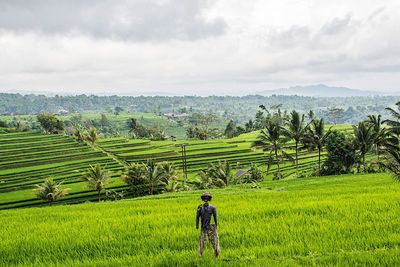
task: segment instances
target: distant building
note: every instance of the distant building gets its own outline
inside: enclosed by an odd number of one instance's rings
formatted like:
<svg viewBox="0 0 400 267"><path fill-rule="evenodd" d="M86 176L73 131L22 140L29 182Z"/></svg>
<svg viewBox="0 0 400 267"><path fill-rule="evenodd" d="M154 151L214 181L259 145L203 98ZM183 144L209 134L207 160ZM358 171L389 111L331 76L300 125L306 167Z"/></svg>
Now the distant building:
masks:
<svg viewBox="0 0 400 267"><path fill-rule="evenodd" d="M69 111L64 109L59 109L61 110L57 110L59 111L55 114L58 115L65 115L69 114Z"/></svg>
<svg viewBox="0 0 400 267"><path fill-rule="evenodd" d="M185 113L166 113L163 115L171 119L176 119L189 117L189 114Z"/></svg>

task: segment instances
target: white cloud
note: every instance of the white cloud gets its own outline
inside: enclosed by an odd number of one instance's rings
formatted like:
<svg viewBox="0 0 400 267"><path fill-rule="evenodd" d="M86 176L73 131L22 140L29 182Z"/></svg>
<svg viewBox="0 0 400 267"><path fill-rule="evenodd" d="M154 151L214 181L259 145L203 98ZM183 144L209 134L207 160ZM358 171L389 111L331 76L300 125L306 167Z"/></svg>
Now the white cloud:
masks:
<svg viewBox="0 0 400 267"><path fill-rule="evenodd" d="M188 94L244 94L264 89L271 89L300 84L319 83L369 89L396 89L400 81L400 36L396 34L400 24L400 5L393 1L350 1L340 0L332 2L313 0L252 1L230 0L210 1L202 0L189 1L165 0L143 1L100 1L57 1L62 7L43 1L0 0L0 7L8 6L8 11L0 10L0 14L8 14L5 18L0 15L0 89L58 90L63 88L72 92L98 93L113 89L112 93L164 91ZM40 15L41 19L37 22L33 14Z"/></svg>

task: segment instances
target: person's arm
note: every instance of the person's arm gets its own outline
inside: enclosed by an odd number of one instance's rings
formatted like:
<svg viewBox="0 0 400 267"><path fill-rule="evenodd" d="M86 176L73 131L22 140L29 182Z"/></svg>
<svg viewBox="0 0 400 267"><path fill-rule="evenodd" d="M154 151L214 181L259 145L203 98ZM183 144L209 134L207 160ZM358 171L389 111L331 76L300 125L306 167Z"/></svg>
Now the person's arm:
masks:
<svg viewBox="0 0 400 267"><path fill-rule="evenodd" d="M201 214L201 207L200 205L197 209L196 218L196 229L200 228L199 227L199 221Z"/></svg>
<svg viewBox="0 0 400 267"><path fill-rule="evenodd" d="M216 227L218 224L218 220L217 211L215 207L214 207L212 212L213 212L214 220Z"/></svg>

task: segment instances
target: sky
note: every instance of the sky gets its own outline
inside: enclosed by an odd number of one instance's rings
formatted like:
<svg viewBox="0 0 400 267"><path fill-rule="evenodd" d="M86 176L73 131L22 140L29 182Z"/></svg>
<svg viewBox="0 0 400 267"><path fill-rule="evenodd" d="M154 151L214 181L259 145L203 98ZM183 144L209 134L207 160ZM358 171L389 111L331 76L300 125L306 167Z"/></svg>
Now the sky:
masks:
<svg viewBox="0 0 400 267"><path fill-rule="evenodd" d="M0 0L0 92L50 92L60 94L109 94L125 95L158 94L193 95L244 95L256 92L300 85L319 84L388 92L400 92L400 0L245 0L24 0Z"/></svg>

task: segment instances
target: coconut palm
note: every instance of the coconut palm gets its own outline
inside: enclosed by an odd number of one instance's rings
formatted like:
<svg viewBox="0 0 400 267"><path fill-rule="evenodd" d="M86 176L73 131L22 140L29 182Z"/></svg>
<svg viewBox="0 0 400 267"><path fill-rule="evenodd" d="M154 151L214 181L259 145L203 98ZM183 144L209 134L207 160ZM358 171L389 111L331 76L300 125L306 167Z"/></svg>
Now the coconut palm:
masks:
<svg viewBox="0 0 400 267"><path fill-rule="evenodd" d="M44 183L36 185L37 188L34 191L34 193L37 197L38 198L48 202L50 206L53 202L54 202L67 195L69 189L63 189L61 188L62 182L58 183L51 178L47 178L44 182Z"/></svg>
<svg viewBox="0 0 400 267"><path fill-rule="evenodd" d="M128 164L125 170L125 174L121 177L124 182L128 185L131 192L136 196L144 195L147 191L148 181L146 173L147 169L146 170L146 165L142 163L131 163L133 164Z"/></svg>
<svg viewBox="0 0 400 267"><path fill-rule="evenodd" d="M371 124L373 126L375 151L377 156L378 162L380 161L380 156L385 147L396 145L397 141L393 133L390 129L382 127L381 115L376 116L374 115L369 115L368 118L367 122Z"/></svg>
<svg viewBox="0 0 400 267"><path fill-rule="evenodd" d="M323 119L314 119L310 124L308 128L307 127L307 132L304 138L304 142L306 147L313 148L311 149L317 148L318 152L318 171L320 174L321 168L321 153L326 142L327 138L331 133L331 130L325 131L325 124Z"/></svg>
<svg viewBox="0 0 400 267"><path fill-rule="evenodd" d="M85 133L82 129L81 127L77 126L75 129L74 134L75 138L80 142L83 142L85 139Z"/></svg>
<svg viewBox="0 0 400 267"><path fill-rule="evenodd" d="M394 109L389 107L385 109L390 112L390 114L395 118L393 119L388 119L383 121L383 122L391 127L391 131L397 135L398 137L400 134L400 101L396 103L397 109L397 110Z"/></svg>
<svg viewBox="0 0 400 267"><path fill-rule="evenodd" d="M104 186L108 184L111 175L110 172L103 168L98 164L94 166L90 165L90 167L82 177L82 180L88 183L88 187L97 191L98 193L98 200L100 203L100 196L101 192L104 188Z"/></svg>
<svg viewBox="0 0 400 267"><path fill-rule="evenodd" d="M96 128L92 127L92 129L91 127L85 137L86 140L93 145L97 142L96 141L100 138L100 136L97 132Z"/></svg>
<svg viewBox="0 0 400 267"><path fill-rule="evenodd" d="M295 140L295 156L296 174L298 174L298 153L299 145L306 133L308 125L305 125L304 120L305 122L305 117L304 115L300 116L300 115L297 111L293 110L290 114L290 118L287 123L288 128L287 129L283 129L284 134L291 139Z"/></svg>
<svg viewBox="0 0 400 267"><path fill-rule="evenodd" d="M167 184L170 180L175 180L178 178L177 171L173 163L169 162L166 161L166 162L159 163L159 167L160 167L162 173L162 177L161 180L165 183Z"/></svg>
<svg viewBox="0 0 400 267"><path fill-rule="evenodd" d="M359 150L361 157L361 164L365 165L365 157L367 153L371 150L374 144L374 126L366 122L360 122L357 126L353 125L354 137L355 137L354 142L355 148Z"/></svg>
<svg viewBox="0 0 400 267"><path fill-rule="evenodd" d="M154 194L154 192L157 186L161 185L165 185L165 182L163 181L164 175L163 169L162 169L160 164L158 164L153 160L148 160L145 169L146 167L146 176L149 183L149 194Z"/></svg>
<svg viewBox="0 0 400 267"><path fill-rule="evenodd" d="M385 160L380 164L382 165L388 170L392 173L394 180L400 182L400 150L398 146L392 146L394 147L389 147L385 149L386 155Z"/></svg>
<svg viewBox="0 0 400 267"><path fill-rule="evenodd" d="M211 178L212 179L214 184L222 184L219 182L223 181L224 186L228 186L232 180L232 174L230 165L228 161L219 161L216 163L210 163L208 169L207 168L207 173Z"/></svg>
<svg viewBox="0 0 400 267"><path fill-rule="evenodd" d="M277 172L280 173L280 159L283 155L289 157L283 150L283 146L288 140L288 138L284 136L284 129L279 118L272 117L272 118L266 121L265 129L261 130L256 142L255 140L254 145L261 146L264 151L270 151L269 155L268 168L267 172L268 174L272 161L272 156L274 153L277 166Z"/></svg>

